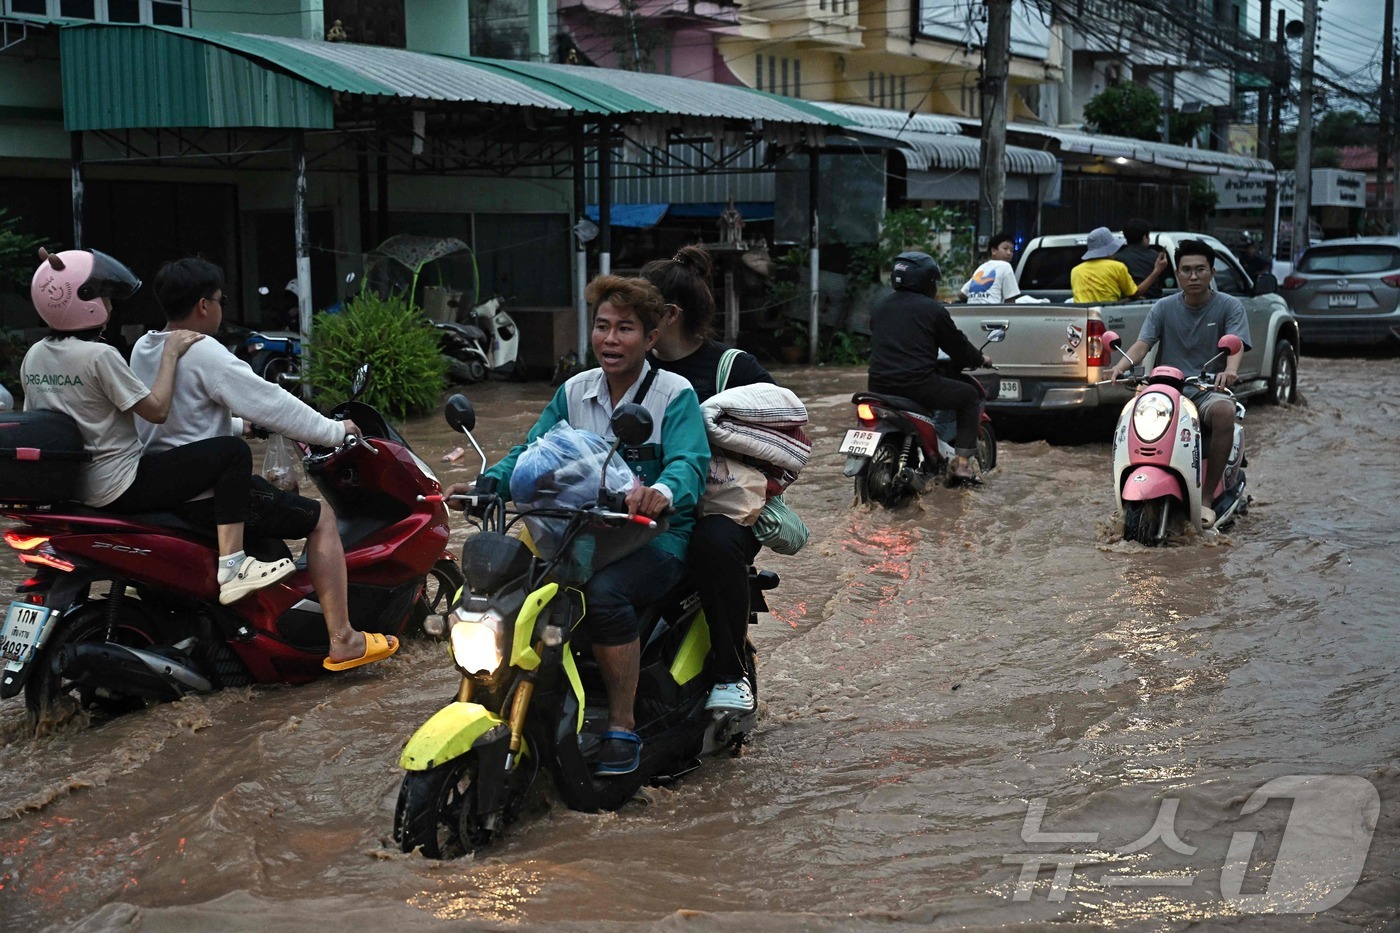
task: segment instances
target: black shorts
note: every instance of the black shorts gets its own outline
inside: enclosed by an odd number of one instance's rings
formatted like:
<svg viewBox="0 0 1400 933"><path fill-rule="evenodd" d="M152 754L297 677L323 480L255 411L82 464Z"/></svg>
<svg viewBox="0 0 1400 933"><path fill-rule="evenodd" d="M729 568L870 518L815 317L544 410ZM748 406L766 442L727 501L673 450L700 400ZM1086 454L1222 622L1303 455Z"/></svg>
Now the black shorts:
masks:
<svg viewBox="0 0 1400 933"><path fill-rule="evenodd" d="M245 526L245 538L303 539L308 537L319 521L321 506L320 501L276 488L259 474L251 476L248 511ZM185 503L180 510L186 518L197 523L214 525L213 501L211 497Z"/></svg>

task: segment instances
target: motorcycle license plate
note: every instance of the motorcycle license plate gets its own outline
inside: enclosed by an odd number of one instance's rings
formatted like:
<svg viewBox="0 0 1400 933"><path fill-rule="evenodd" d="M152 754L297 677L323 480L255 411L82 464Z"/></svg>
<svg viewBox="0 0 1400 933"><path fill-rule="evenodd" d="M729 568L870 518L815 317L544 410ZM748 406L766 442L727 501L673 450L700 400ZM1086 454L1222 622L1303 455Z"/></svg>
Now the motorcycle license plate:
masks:
<svg viewBox="0 0 1400 933"><path fill-rule="evenodd" d="M1019 379L1013 379L1001 378L997 397L999 400L1016 401L1021 401L1021 385Z"/></svg>
<svg viewBox="0 0 1400 933"><path fill-rule="evenodd" d="M3 628L0 632L0 660L4 661L6 670L19 671L28 663L36 647L40 642L46 626L53 613L52 609L20 601L10 603Z"/></svg>
<svg viewBox="0 0 1400 933"><path fill-rule="evenodd" d="M1337 293L1328 296L1328 306L1332 308L1355 308L1359 306L1359 296L1355 293Z"/></svg>
<svg viewBox="0 0 1400 933"><path fill-rule="evenodd" d="M871 457L878 447L880 436L879 432L860 430L848 430L839 449L840 453Z"/></svg>

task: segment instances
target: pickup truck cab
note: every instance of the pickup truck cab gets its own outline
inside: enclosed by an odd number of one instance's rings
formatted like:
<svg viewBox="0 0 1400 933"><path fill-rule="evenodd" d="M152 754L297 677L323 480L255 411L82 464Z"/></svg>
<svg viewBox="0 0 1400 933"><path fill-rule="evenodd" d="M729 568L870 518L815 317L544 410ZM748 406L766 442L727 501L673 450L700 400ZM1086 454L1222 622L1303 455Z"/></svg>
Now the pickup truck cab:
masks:
<svg viewBox="0 0 1400 933"><path fill-rule="evenodd" d="M1087 234L1036 237L1024 248L1017 269L1017 280L1025 298L1010 304L950 304L953 320L974 343L997 328L1006 328L1006 337L993 356L1001 380L996 396L988 399L987 409L1004 414L1089 410L1104 406L1121 407L1133 393L1127 386L1101 384L1114 360L1101 338L1108 329L1120 334L1124 350L1136 340L1153 300L1137 300L1103 304L1078 304L1071 302L1070 271L1086 250ZM1292 403L1296 395L1299 325L1283 298L1272 275L1261 275L1257 283L1246 274L1235 255L1224 243L1209 235L1181 232L1151 234L1149 243L1174 255L1177 242L1184 239L1202 239L1218 252L1213 287L1242 300L1249 320L1252 348L1244 355L1235 392L1240 398L1263 395L1273 403ZM1179 291L1172 265L1163 276L1163 296ZM1152 367L1155 348L1141 365Z"/></svg>

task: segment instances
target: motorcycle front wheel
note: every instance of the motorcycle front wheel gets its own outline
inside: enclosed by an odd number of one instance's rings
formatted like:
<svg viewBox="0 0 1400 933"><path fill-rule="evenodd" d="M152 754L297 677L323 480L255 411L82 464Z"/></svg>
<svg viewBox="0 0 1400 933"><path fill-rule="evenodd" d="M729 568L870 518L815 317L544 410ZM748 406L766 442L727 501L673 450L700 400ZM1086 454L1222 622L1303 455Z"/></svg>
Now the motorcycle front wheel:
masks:
<svg viewBox="0 0 1400 933"><path fill-rule="evenodd" d="M109 599L93 600L74 611L50 637L40 656L36 657L25 684L26 705L33 725L42 726L59 713L64 697L71 698L77 709L104 718L144 707L144 700L138 697L99 696L96 687L76 683L64 677L54 669L54 661L66 645L90 642L110 642L136 648L150 648L159 640L156 627L135 601L123 597L113 613Z"/></svg>
<svg viewBox="0 0 1400 933"><path fill-rule="evenodd" d="M428 859L452 859L473 852L489 843L493 834L484 825L476 810L477 792L478 756L471 751L463 756L427 770L407 772L402 783L395 811L394 839L402 852L409 853L417 849Z"/></svg>
<svg viewBox="0 0 1400 933"><path fill-rule="evenodd" d="M1165 539L1171 508L1171 499L1165 497L1146 501L1124 502L1123 538L1149 546L1160 545Z"/></svg>

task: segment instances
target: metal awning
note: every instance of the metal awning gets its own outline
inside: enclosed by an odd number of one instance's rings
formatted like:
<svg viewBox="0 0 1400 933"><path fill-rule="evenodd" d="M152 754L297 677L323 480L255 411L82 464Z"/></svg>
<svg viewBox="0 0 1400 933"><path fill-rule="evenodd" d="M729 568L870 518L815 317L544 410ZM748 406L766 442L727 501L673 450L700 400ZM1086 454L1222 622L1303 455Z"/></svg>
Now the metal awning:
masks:
<svg viewBox="0 0 1400 933"><path fill-rule="evenodd" d="M404 100L428 106L458 104L527 108L567 115L719 120L814 131L849 121L804 102L748 89L662 75L582 67L446 56L375 46L152 26L86 23L60 29L65 126L69 131L183 127L218 128L264 127L326 129L334 127L334 93Z"/></svg>
<svg viewBox="0 0 1400 933"><path fill-rule="evenodd" d="M908 114L903 112L851 105L821 103L822 108L852 121L858 133L891 141L902 151L909 171L925 172L933 170L979 170L981 165L981 146L978 140L961 135L961 125L950 117L923 113ZM1008 145L1004 162L1009 175L1054 175L1058 170L1058 159L1044 151Z"/></svg>
<svg viewBox="0 0 1400 933"><path fill-rule="evenodd" d="M1212 175L1219 174L1251 178L1270 179L1275 176L1274 166L1269 162L1251 157L1158 142L1092 133L1080 130L1021 123L1012 123L1007 126L1008 133L1018 133L1054 140L1063 152L1135 160L1159 167ZM980 127L980 122L972 120L958 120L965 127Z"/></svg>

